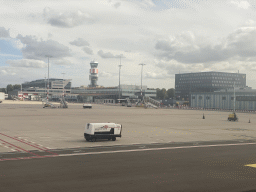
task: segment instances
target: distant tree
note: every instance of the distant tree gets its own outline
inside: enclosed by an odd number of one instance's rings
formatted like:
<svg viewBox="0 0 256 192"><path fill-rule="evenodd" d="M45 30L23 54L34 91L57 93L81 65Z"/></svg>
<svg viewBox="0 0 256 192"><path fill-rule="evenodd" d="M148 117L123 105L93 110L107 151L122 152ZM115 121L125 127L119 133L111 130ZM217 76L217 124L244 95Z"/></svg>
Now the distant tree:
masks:
<svg viewBox="0 0 256 192"><path fill-rule="evenodd" d="M13 91L13 86L14 85L8 84L6 89L7 91L8 94L10 92L8 91Z"/></svg>
<svg viewBox="0 0 256 192"><path fill-rule="evenodd" d="M169 89L167 91L168 98L173 98L175 95L175 89L173 88Z"/></svg>
<svg viewBox="0 0 256 192"><path fill-rule="evenodd" d="M6 88L0 88L0 92L2 92L6 93Z"/></svg>
<svg viewBox="0 0 256 192"><path fill-rule="evenodd" d="M165 88L161 89L157 88L157 98L162 100L168 98L168 96L167 92Z"/></svg>
<svg viewBox="0 0 256 192"><path fill-rule="evenodd" d="M160 91L161 93L161 91L158 87L156 90L156 95L157 99L160 99L161 95Z"/></svg>
<svg viewBox="0 0 256 192"><path fill-rule="evenodd" d="M20 84L16 84L14 85L13 86L13 90L17 89L21 89L21 85Z"/></svg>

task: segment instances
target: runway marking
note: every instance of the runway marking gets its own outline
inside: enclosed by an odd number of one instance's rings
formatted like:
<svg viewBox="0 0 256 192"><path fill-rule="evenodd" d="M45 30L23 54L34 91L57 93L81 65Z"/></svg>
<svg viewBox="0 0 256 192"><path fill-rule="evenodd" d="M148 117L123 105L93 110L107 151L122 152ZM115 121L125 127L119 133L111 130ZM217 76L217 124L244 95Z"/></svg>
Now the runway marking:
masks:
<svg viewBox="0 0 256 192"><path fill-rule="evenodd" d="M48 149L44 147L39 147L34 144L31 144L27 139L23 139L27 141L24 141L20 139L15 138L4 134L2 133L0 133L0 135L2 135L6 137L10 138L25 144L38 149L44 151L48 153L50 153L54 155L58 155L58 154L48 151ZM21 147L20 149L22 149L24 151Z"/></svg>
<svg viewBox="0 0 256 192"><path fill-rule="evenodd" d="M92 152L85 153L67 154L62 154L55 157L58 157L72 156L85 155L101 154L118 153L134 152L147 151L153 151L162 150L181 149L196 148L213 147L217 147L234 146L251 145L256 145L256 143L239 143L235 144L224 144L210 145L206 145L190 146L172 147L156 148L138 149L126 150L110 151Z"/></svg>
<svg viewBox="0 0 256 192"><path fill-rule="evenodd" d="M248 165L244 165L246 166L256 168L256 164L246 164Z"/></svg>
<svg viewBox="0 0 256 192"><path fill-rule="evenodd" d="M20 149L21 149L21 150L36 156L40 157L40 155L38 155L29 151L24 149L12 144L1 139L0 140L12 146L13 147Z"/></svg>
<svg viewBox="0 0 256 192"><path fill-rule="evenodd" d="M166 150L179 149L200 148L209 147L216 147L235 146L252 145L256 145L256 143L237 143L235 144L225 144L207 145L188 146L172 147L154 148L146 148L140 149L142 148L137 149L127 150L106 151L96 152L91 152L81 153L69 154L51 155L47 155L41 156L33 153L24 149L20 148L22 150L35 155L37 156L27 157L20 157L4 159L0 159L0 161L17 160L23 160L39 158L58 157L79 156L80 155L93 155L102 154L121 153L135 152L148 151ZM247 166L256 167L256 164L247 164L249 165L244 165Z"/></svg>

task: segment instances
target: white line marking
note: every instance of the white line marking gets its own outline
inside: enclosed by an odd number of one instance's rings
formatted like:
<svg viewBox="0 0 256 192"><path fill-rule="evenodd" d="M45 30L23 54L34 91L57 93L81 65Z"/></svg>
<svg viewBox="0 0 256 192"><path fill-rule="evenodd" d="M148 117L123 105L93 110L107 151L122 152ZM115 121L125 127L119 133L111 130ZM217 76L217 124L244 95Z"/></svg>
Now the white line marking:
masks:
<svg viewBox="0 0 256 192"><path fill-rule="evenodd" d="M11 149L12 151L16 151L17 150Z"/></svg>
<svg viewBox="0 0 256 192"><path fill-rule="evenodd" d="M229 146L233 146L250 145L256 145L256 143L239 143L235 144L227 144L211 145L207 145L189 146L173 147L157 148L153 148L141 149L125 150L111 151L93 152L84 153L68 154L62 154L57 156L57 157L74 156L82 155L99 154L117 153L135 152L144 151L150 151L165 150L170 149L168 150L175 149L181 149L196 148L213 147Z"/></svg>
<svg viewBox="0 0 256 192"><path fill-rule="evenodd" d="M5 148L9 148L10 147L4 146Z"/></svg>

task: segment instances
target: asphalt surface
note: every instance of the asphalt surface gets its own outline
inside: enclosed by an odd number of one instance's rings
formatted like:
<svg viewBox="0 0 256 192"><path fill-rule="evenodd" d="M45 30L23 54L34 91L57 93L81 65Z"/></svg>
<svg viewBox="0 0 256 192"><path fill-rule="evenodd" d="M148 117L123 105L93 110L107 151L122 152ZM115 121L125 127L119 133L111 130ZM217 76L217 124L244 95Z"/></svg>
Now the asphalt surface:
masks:
<svg viewBox="0 0 256 192"><path fill-rule="evenodd" d="M25 152L1 153L0 170L0 191L35 191L39 192L48 191L198 191L222 191L229 192L256 191L256 168L244 165L256 164L256 143L248 141L239 143L229 141L223 142L202 142L197 145L193 143L177 143L141 145L126 145L107 147L101 147L79 148L43 151L37 150ZM27 159L21 157L32 157Z"/></svg>
<svg viewBox="0 0 256 192"><path fill-rule="evenodd" d="M256 191L256 150L256 128L255 113L239 113L239 122L227 122L229 112L187 110L130 108L117 106L93 105L92 109L83 109L81 104L69 104L69 109L43 109L40 102L7 102L0 104L0 192L13 191L23 192L34 191L136 191L221 191L249 192ZM83 137L84 125L89 122L114 122L123 124L122 137L115 141L99 140L95 142L86 142ZM201 119L204 113L205 119Z"/></svg>

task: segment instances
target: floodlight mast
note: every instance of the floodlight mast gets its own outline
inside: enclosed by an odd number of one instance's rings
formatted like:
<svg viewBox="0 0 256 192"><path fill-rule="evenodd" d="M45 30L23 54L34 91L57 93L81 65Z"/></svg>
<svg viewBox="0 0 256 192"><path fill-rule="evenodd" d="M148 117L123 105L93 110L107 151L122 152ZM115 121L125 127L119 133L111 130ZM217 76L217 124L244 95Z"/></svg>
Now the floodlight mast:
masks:
<svg viewBox="0 0 256 192"><path fill-rule="evenodd" d="M235 79L234 82L234 114L235 112L235 100L236 102L235 97Z"/></svg>
<svg viewBox="0 0 256 192"><path fill-rule="evenodd" d="M138 64L142 66L141 71L141 98L142 96L142 78L143 66L147 64L140 63L142 64Z"/></svg>
<svg viewBox="0 0 256 192"><path fill-rule="evenodd" d="M118 65L119 67L119 104L120 102L120 75L121 65L122 67L121 62L121 54L120 57L120 65Z"/></svg>
<svg viewBox="0 0 256 192"><path fill-rule="evenodd" d="M22 86L22 81L21 84L21 95L23 101L23 97ZM22 80L24 78L19 78Z"/></svg>
<svg viewBox="0 0 256 192"><path fill-rule="evenodd" d="M65 91L64 86L64 77L65 73L60 73L63 74L63 92L62 98L63 96L63 99L65 94L64 93L65 92L64 89Z"/></svg>
<svg viewBox="0 0 256 192"><path fill-rule="evenodd" d="M49 100L49 57L52 57L50 56L45 55L47 56L45 57L48 57L48 77L47 90L47 103Z"/></svg>

